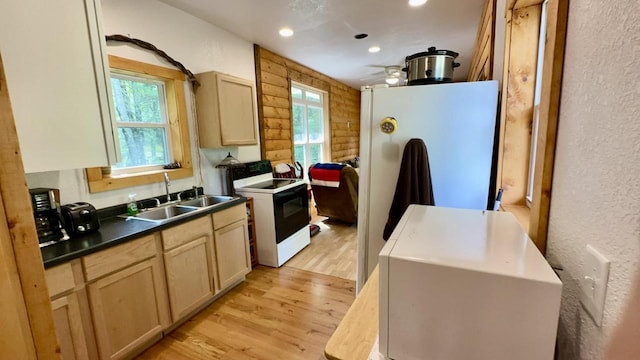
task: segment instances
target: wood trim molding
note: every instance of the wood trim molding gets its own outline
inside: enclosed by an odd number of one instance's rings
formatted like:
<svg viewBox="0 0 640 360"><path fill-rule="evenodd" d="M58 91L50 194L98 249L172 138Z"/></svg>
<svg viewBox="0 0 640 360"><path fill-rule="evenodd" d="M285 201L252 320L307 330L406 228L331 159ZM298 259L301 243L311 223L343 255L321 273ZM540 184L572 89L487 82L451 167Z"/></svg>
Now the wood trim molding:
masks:
<svg viewBox="0 0 640 360"><path fill-rule="evenodd" d="M502 149L501 186L504 190L502 203L506 205L525 205L525 201L527 190L534 102L536 77L536 70L541 12L541 6L532 6L512 11L510 26L510 54L509 61L504 63L508 71L508 76L503 80L503 84L507 84L506 92L502 93L502 100L505 106L505 111L500 115L507 119L502 123L504 134L504 145Z"/></svg>
<svg viewBox="0 0 640 360"><path fill-rule="evenodd" d="M499 189L503 187L502 177L504 160L504 153L506 129L506 106L507 104L506 97L508 85L510 54L511 50L511 36L512 20L513 10L506 10L505 47L502 78L503 80L500 94L501 98L500 105L499 148L497 168L496 194Z"/></svg>
<svg viewBox="0 0 640 360"><path fill-rule="evenodd" d="M515 10L531 6L541 5L545 1L543 0L508 0L510 4L511 3L512 3L512 7L511 8Z"/></svg>
<svg viewBox="0 0 640 360"><path fill-rule="evenodd" d="M100 168L92 168L86 169L86 172L89 185L89 189L91 193L114 190L164 181L164 173L167 172L171 180L192 177L193 175L193 168L183 168L177 169L167 169L151 171L132 175L113 176L103 175Z"/></svg>
<svg viewBox="0 0 640 360"><path fill-rule="evenodd" d="M167 98L167 108L169 119L171 138L171 150L175 161L181 162L182 168L173 170L160 170L121 176L110 176L102 174L101 168L87 168L86 172L90 193L106 191L164 181L162 174L167 171L172 179L185 178L193 176L192 160L185 91L184 86L185 76L181 71L145 63L116 56L109 55L109 68L116 69L121 72L137 76L143 75L156 80L164 81Z"/></svg>
<svg viewBox="0 0 640 360"><path fill-rule="evenodd" d="M533 201L531 211L529 235L544 254L546 249L551 192L560 101L568 11L568 0L549 0L547 7L547 32L542 79L540 112L538 130L538 138L534 178Z"/></svg>
<svg viewBox="0 0 640 360"><path fill-rule="evenodd" d="M52 309L45 278L43 263L39 246L23 164L2 61L0 56L0 161L3 165L0 169L0 237L2 241L0 248L0 274L5 273L9 275L8 282L14 282L11 291L0 293L0 310L7 314L5 306L12 304L16 306L7 316L3 316L2 344L8 346L2 349L3 355L12 358L31 358L52 359L59 358L53 320ZM5 318L12 323L5 323Z"/></svg>
<svg viewBox="0 0 640 360"><path fill-rule="evenodd" d="M155 65L120 57L113 55L109 55L109 67L115 69L127 71L139 76L142 74L149 75L149 77L154 78L172 79L180 81L185 81L185 75L180 71L175 69L167 68Z"/></svg>
<svg viewBox="0 0 640 360"><path fill-rule="evenodd" d="M539 111L538 138L533 189L533 199L529 213L529 235L543 255L546 250L553 169L560 100L565 41L568 16L568 0L549 0L547 10L547 23L546 42L542 75L537 81L541 81L541 101ZM509 142L511 133L505 128L513 125L509 115L513 112L508 103L511 91L511 72L519 73L530 66L528 59L525 66L512 66L514 57L522 51L514 39L513 29L516 23L518 13L527 13L531 16L539 16L542 0L508 0L506 6L506 29L503 85L500 127L501 131L499 149L501 149L498 162L498 187L508 188L512 180L513 167L505 163L514 161L505 155L512 150L512 145L516 140ZM509 210L509 205L524 205L524 199L505 192L503 203L505 209ZM526 32L519 31L519 37L539 37L539 28L532 26ZM518 111L529 110L519 103L511 107ZM519 159L528 167L528 155L526 159ZM524 214L523 208L517 207L520 213ZM520 174L523 169L515 168ZM516 88L513 92L520 95Z"/></svg>

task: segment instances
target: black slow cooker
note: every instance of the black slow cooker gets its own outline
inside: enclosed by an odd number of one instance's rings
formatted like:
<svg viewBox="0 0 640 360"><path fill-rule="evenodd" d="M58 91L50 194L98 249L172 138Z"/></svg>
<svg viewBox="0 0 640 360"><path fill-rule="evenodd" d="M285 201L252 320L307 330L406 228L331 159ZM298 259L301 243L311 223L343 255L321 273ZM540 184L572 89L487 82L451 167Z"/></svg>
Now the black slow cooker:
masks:
<svg viewBox="0 0 640 360"><path fill-rule="evenodd" d="M434 47L430 47L427 51L414 54L406 57L406 67L403 69L407 74L408 85L416 85L440 83L453 81L453 74L454 68L459 67L459 63L454 62L455 58L460 54L456 52L448 50L438 50Z"/></svg>

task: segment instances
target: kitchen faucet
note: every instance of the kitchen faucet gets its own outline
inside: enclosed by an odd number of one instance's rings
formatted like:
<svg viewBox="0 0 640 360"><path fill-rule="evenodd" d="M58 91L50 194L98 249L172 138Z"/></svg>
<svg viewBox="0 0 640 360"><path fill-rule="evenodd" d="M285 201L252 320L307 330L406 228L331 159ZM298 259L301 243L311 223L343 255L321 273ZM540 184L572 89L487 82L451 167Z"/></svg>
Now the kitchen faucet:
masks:
<svg viewBox="0 0 640 360"><path fill-rule="evenodd" d="M186 190L182 191L177 194L177 201L179 201L183 200L182 198L183 194L187 193L187 195L189 191L192 191L194 193L193 198L197 198L199 196L198 193L198 187L194 185L191 190Z"/></svg>
<svg viewBox="0 0 640 360"><path fill-rule="evenodd" d="M169 186L170 182L169 177L167 172L164 172L164 176L165 188L166 192L167 202L169 202L172 200L170 199Z"/></svg>

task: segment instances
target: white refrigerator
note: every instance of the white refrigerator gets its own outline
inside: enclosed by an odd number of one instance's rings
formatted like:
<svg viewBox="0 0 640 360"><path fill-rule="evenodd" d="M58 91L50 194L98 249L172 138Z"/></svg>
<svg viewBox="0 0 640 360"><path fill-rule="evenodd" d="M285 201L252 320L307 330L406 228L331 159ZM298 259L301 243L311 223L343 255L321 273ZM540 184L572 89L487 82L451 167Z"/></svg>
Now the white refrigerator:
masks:
<svg viewBox="0 0 640 360"><path fill-rule="evenodd" d="M358 288L362 286L377 264L379 253L385 243L382 236L394 194L405 144L412 138L421 138L426 145L436 206L473 209L487 209L488 203L497 108L498 81L484 81L369 89L363 90L361 100L359 193L358 214ZM397 130L389 135L381 130L380 123L385 117L394 117L397 123Z"/></svg>

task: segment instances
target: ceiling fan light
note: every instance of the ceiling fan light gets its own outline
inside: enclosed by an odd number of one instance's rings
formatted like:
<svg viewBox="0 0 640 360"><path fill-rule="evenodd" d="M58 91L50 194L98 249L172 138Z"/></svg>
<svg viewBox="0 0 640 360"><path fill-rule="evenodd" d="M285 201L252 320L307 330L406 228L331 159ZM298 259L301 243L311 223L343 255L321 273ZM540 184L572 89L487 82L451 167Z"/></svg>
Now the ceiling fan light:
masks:
<svg viewBox="0 0 640 360"><path fill-rule="evenodd" d="M415 7L423 5L428 1L426 0L409 0L408 3L410 6Z"/></svg>
<svg viewBox="0 0 640 360"><path fill-rule="evenodd" d="M401 70L402 70L401 66L393 65L389 65L391 66L385 66L384 70L385 72L388 76L397 77L399 78L401 75Z"/></svg>
<svg viewBox="0 0 640 360"><path fill-rule="evenodd" d="M386 76L385 82L390 85L394 85L398 83L399 82L399 78L398 77L388 76L387 78Z"/></svg>

